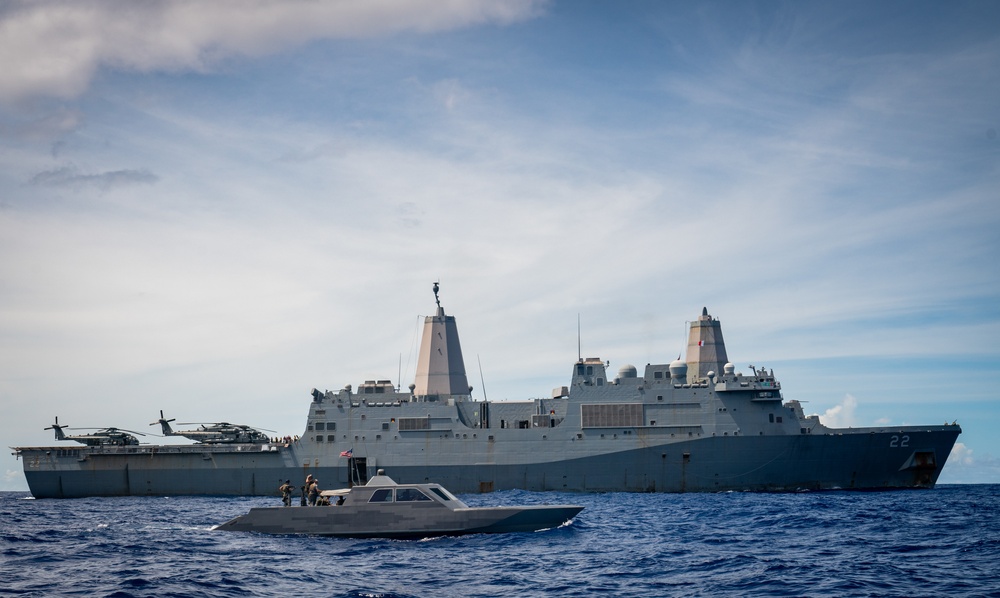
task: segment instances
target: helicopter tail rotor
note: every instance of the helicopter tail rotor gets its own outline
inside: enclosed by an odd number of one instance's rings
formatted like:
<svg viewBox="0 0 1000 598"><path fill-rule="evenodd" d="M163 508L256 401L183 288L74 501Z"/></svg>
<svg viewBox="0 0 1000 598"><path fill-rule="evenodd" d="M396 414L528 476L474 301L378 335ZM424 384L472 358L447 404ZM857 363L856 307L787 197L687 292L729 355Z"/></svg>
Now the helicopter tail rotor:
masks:
<svg viewBox="0 0 1000 598"><path fill-rule="evenodd" d="M55 438L57 440L65 440L66 436L62 430L68 427L67 425L60 425L58 422L58 418L56 415L54 424L43 429L47 430L51 429L54 430Z"/></svg>
<svg viewBox="0 0 1000 598"><path fill-rule="evenodd" d="M175 435L175 433L170 426L170 422L176 421L174 418L169 419L165 419L164 415L163 410L160 410L160 418L156 421L149 424L150 426L158 424L161 426L162 436L170 436Z"/></svg>

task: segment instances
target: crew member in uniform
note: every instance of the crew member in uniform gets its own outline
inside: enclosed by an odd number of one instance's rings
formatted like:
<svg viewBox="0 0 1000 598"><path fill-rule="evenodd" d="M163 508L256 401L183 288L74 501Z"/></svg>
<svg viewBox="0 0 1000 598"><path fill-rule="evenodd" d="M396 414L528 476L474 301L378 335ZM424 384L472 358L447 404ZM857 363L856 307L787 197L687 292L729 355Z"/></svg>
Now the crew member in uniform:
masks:
<svg viewBox="0 0 1000 598"><path fill-rule="evenodd" d="M286 480L279 488L279 492L281 493L284 506L291 506L291 498L294 487L290 485L290 480Z"/></svg>
<svg viewBox="0 0 1000 598"><path fill-rule="evenodd" d="M307 506L307 494L311 485L313 481L313 476L314 475L310 474L306 477L304 485L301 488L301 497L300 506Z"/></svg>
<svg viewBox="0 0 1000 598"><path fill-rule="evenodd" d="M320 493L320 489L318 485L318 479L313 479L311 484L308 490L308 501L310 506L317 506L317 500Z"/></svg>

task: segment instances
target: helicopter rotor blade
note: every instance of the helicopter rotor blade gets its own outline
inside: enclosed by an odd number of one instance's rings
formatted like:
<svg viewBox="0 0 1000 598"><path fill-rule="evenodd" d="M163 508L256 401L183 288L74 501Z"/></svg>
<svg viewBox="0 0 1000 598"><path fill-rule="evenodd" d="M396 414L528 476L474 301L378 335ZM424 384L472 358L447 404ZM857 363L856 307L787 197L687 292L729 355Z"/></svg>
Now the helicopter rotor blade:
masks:
<svg viewBox="0 0 1000 598"><path fill-rule="evenodd" d="M151 426L159 424L174 422L176 420L173 418L169 419L165 419L163 410L160 410L160 418L155 422L148 424Z"/></svg>

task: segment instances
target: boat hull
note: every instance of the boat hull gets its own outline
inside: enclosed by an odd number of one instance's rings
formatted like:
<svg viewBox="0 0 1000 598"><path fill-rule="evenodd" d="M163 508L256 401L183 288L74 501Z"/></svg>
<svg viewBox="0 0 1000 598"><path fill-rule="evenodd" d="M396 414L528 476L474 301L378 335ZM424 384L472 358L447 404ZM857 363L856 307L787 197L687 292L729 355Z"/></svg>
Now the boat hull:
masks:
<svg viewBox="0 0 1000 598"><path fill-rule="evenodd" d="M318 507L283 507L253 508L250 512L216 527L220 531L254 532L268 534L294 534L362 538L384 537L404 539L484 533L503 533L530 532L557 527L569 521L584 508L571 505L510 507L491 507L447 509L436 503L417 503L400 508L400 504L385 506L367 505L349 510L338 506Z"/></svg>
<svg viewBox="0 0 1000 598"><path fill-rule="evenodd" d="M420 458L420 450L381 451L369 446L366 469L386 468L402 483L438 482L458 493L475 493L514 489L537 491L626 491L649 492L775 491L846 489L867 490L933 487L961 429L957 426L910 427L859 429L831 434L713 437L659 443L652 437L626 439L608 434L561 440L554 438L527 443L517 455L504 455L482 440L464 442L453 450L434 449L434 460ZM277 495L277 487L287 478L299 483L309 472L321 480L326 488L350 485L348 460L327 454L317 455L294 443L290 446L214 447L212 451L197 446L63 449L51 448L20 449L29 488L36 498L66 498L92 496L233 495Z"/></svg>

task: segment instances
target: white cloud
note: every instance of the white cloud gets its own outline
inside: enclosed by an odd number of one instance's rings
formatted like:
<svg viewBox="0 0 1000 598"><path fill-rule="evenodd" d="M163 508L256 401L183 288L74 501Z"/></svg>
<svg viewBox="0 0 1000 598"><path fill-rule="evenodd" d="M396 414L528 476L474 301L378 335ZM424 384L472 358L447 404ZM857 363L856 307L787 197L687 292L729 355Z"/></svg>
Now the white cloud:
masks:
<svg viewBox="0 0 1000 598"><path fill-rule="evenodd" d="M839 428L855 427L857 423L856 419L857 399L848 393L839 404L826 410L821 418L821 422L828 427Z"/></svg>
<svg viewBox="0 0 1000 598"><path fill-rule="evenodd" d="M362 2L316 2L309 0L250 0L135 2L128 0L42 0L31 2L19 2L0 11L0 101L40 95L73 97L83 92L98 69L108 67L138 72L187 70L206 71L222 58L233 55L259 56L325 38L360 38L404 32L428 33L491 23L503 25L539 15L541 0L369 0Z"/></svg>
<svg viewBox="0 0 1000 598"><path fill-rule="evenodd" d="M951 453L939 479L939 483L960 483L964 484L981 483L995 484L1000 477L1000 459L986 453L975 455L973 449L968 447L965 443L957 442L953 447Z"/></svg>
<svg viewBox="0 0 1000 598"><path fill-rule="evenodd" d="M975 460L973 456L973 450L969 448L962 442L956 442L952 449L949 459L949 463L954 463L958 465L963 465L968 466L973 464Z"/></svg>

